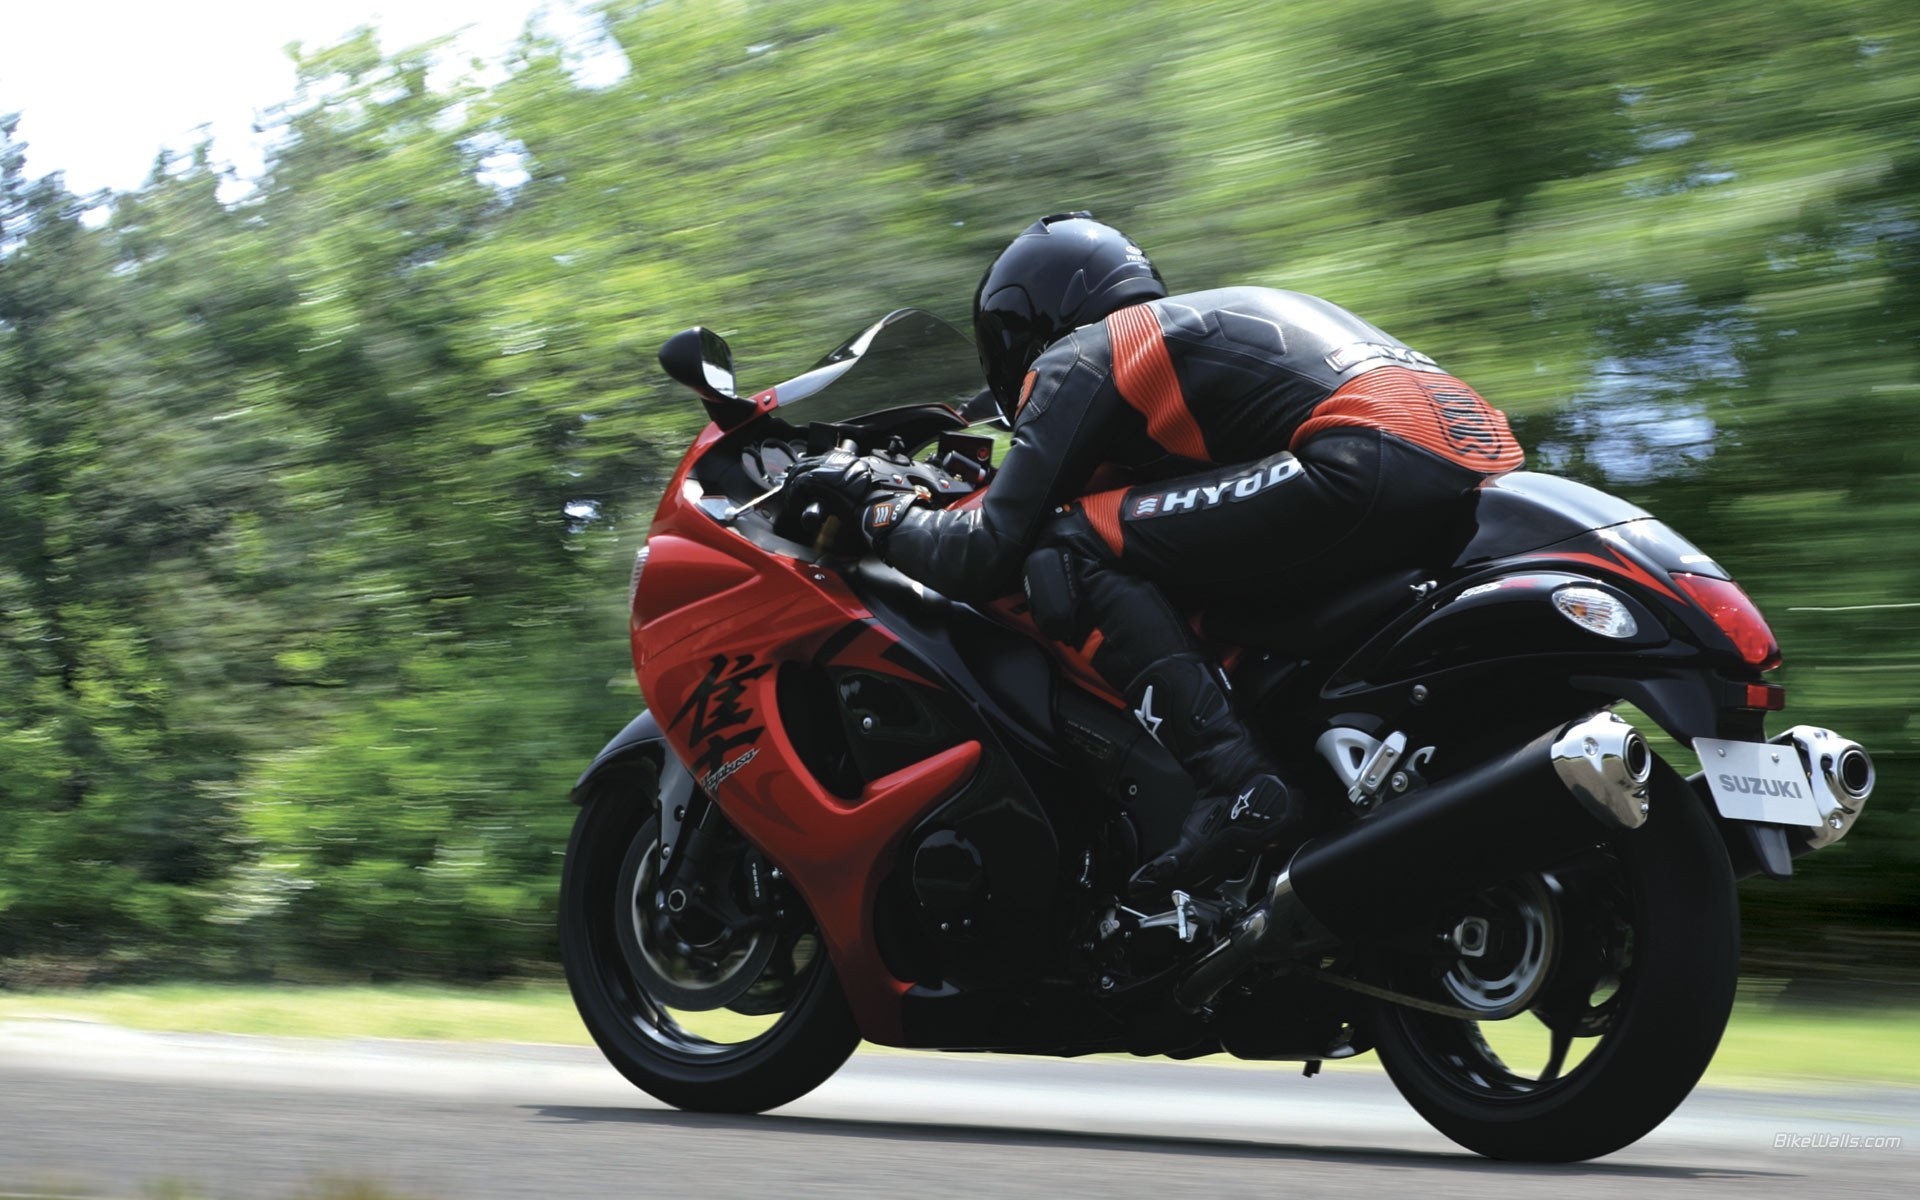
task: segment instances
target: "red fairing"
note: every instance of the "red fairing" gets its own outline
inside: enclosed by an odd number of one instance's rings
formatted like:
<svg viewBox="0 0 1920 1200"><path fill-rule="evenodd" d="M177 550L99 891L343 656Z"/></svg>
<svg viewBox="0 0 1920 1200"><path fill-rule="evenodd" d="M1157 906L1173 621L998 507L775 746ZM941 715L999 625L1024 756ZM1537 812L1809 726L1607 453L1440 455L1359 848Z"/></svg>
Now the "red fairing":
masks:
<svg viewBox="0 0 1920 1200"><path fill-rule="evenodd" d="M1596 567L1608 573L1623 577L1669 598L1679 600L1678 594L1643 566L1614 547L1608 546L1608 557L1581 552L1560 551L1538 553L1533 557L1565 562L1579 562Z"/></svg>
<svg viewBox="0 0 1920 1200"><path fill-rule="evenodd" d="M690 479L688 467L719 435L710 429L671 483L652 527L648 564L636 591L630 625L637 675L671 745L736 828L784 870L816 916L863 1035L879 1043L901 1042L900 998L911 985L890 975L874 943L874 895L916 818L953 796L972 777L982 754L978 742L961 743L873 782L854 800L838 799L810 775L781 720L776 691L781 663L809 661L832 638L832 661L912 680L920 678L884 653L894 643L836 574L801 561L772 555L696 510L701 486ZM866 625L849 637L849 625Z"/></svg>

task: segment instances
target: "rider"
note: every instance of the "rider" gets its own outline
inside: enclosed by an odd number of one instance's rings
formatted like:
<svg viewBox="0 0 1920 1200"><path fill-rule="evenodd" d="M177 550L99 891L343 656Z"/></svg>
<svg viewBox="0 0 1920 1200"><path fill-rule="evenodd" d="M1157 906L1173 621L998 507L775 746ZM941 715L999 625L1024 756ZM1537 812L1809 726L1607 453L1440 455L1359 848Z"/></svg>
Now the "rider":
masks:
<svg viewBox="0 0 1920 1200"><path fill-rule="evenodd" d="M1488 475L1516 469L1523 460L1504 415L1426 356L1332 303L1299 293L1244 286L1169 296L1157 270L1131 239L1082 211L1042 218L1017 237L987 269L974 298L974 327L981 365L1014 435L983 505L936 510L888 486L865 459L841 451L803 466L795 487L858 519L875 552L898 570L957 600L991 600L1021 577L1037 624L1048 636L1091 652L1092 666L1133 705L1135 716L1196 780L1199 796L1174 847L1136 872L1129 890L1143 900L1229 876L1250 852L1296 845L1311 830L1308 809L1234 710L1229 681L1168 597L1307 595L1368 569L1417 564L1419 547ZM1131 485L1092 491L1097 469L1120 467Z"/></svg>

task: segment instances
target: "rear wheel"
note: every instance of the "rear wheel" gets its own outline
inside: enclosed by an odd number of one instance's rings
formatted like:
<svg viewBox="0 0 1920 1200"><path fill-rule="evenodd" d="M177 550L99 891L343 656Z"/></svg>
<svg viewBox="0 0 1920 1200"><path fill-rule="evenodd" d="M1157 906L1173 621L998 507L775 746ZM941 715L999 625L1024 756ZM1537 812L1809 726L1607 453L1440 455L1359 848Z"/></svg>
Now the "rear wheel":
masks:
<svg viewBox="0 0 1920 1200"><path fill-rule="evenodd" d="M1713 1057L1731 1009L1738 967L1738 909L1732 874L1718 834L1690 788L1665 764L1655 763L1651 812L1645 825L1550 871L1486 891L1436 924L1435 933L1474 950L1422 971L1402 965L1394 979L1400 989L1458 1009L1498 1015L1525 1001L1527 1010L1508 1020L1472 1020L1383 1003L1375 1021L1378 1053L1399 1091L1436 1129L1466 1148L1499 1159L1573 1162L1612 1153L1652 1131L1685 1099Z"/></svg>
<svg viewBox="0 0 1920 1200"><path fill-rule="evenodd" d="M854 1050L860 1039L816 927L802 901L701 796L688 806L706 810L698 856L669 874L662 860L659 774L651 765L597 785L583 801L564 862L560 917L563 958L576 1007L606 1058L637 1087L677 1108L711 1112L758 1112L791 1102L828 1079Z"/></svg>

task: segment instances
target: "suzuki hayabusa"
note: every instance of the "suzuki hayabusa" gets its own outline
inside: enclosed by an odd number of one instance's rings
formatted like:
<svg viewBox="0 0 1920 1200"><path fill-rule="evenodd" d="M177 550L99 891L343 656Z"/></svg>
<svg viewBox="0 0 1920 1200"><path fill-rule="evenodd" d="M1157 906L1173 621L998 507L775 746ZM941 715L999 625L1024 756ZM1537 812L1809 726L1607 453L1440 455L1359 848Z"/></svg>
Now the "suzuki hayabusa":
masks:
<svg viewBox="0 0 1920 1200"><path fill-rule="evenodd" d="M1194 785L1083 657L1037 633L1020 596L973 606L936 594L877 561L833 518L789 500L785 482L798 459L839 447L864 455L935 505L976 505L993 483L995 443L970 342L929 313L893 312L798 377L744 396L723 338L695 327L662 347L662 366L701 398L710 417L667 486L629 587L631 650L647 709L610 741L573 788L579 813L565 862L561 916L566 973L583 1019L610 1062L647 1093L682 1109L754 1113L793 1101L829 1077L860 1043L1061 1056L1118 1052L1326 1063L1374 1050L1404 1097L1442 1133L1476 1152L1505 1159L1578 1160L1617 1151L1664 1121L1707 1067L1731 1012L1738 960L1737 878L1790 876L1794 858L1845 837L1874 787L1874 764L1859 745L1810 724L1766 734L1786 695L1768 676L1780 652L1759 609L1712 559L1643 510L1578 482L1526 471L1493 478L1420 563L1344 587L1336 599L1203 605L1196 625L1229 665L1237 704L1326 816L1318 835L1204 896L1177 892L1150 912L1124 901L1129 874L1176 840ZM1705 770L1683 779L1615 709L1626 704L1698 754Z"/></svg>

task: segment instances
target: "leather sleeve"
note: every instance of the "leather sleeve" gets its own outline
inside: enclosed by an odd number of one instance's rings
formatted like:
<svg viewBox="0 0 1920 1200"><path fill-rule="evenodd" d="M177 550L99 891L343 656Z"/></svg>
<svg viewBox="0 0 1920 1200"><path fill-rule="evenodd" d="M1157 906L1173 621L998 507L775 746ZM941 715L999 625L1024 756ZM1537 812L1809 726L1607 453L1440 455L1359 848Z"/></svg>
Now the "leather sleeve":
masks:
<svg viewBox="0 0 1920 1200"><path fill-rule="evenodd" d="M1048 350L1034 363L1035 378L1016 420L1012 442L981 506L965 510L912 509L886 537L880 553L888 563L918 581L956 600L973 601L992 599L1017 589L1018 572L1052 509L1077 495L1105 457L1114 406L1121 402L1111 380L1110 353L1103 325L1082 329Z"/></svg>

